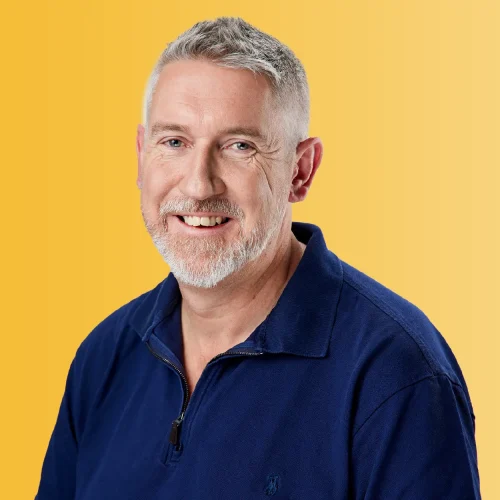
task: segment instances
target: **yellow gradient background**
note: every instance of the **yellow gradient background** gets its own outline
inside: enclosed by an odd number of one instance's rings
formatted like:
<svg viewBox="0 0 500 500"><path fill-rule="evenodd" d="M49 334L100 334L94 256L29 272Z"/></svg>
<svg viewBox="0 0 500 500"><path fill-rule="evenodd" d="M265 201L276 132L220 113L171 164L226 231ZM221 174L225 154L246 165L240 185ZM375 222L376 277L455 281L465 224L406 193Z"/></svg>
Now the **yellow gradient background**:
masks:
<svg viewBox="0 0 500 500"><path fill-rule="evenodd" d="M325 147L324 159L305 202L294 205L294 220L319 224L332 252L420 307L442 333L455 354L466 378L476 416L479 469L483 499L499 499L499 361L500 84L500 3L496 0L317 1L313 2L254 0L241 5L231 1L139 2L108 0L7 3L2 8L2 199L2 331L0 378L2 386L0 499L33 499L38 487L42 462L57 415L70 362L84 337L112 311L160 282L169 272L143 226L136 183L135 132L141 117L142 94L147 77L165 44L198 21L223 15L238 15L289 45L305 65L311 90L311 136L321 136Z"/></svg>

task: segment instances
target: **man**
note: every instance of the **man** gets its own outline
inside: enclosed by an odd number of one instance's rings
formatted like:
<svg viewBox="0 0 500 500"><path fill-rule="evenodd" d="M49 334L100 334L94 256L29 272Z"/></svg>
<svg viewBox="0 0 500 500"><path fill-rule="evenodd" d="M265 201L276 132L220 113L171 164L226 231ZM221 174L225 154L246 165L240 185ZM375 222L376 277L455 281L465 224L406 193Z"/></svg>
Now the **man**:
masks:
<svg viewBox="0 0 500 500"><path fill-rule="evenodd" d="M322 141L308 136L309 96L304 68L287 46L238 18L221 18L196 24L165 48L147 84L143 122L137 133L138 179L145 225L171 272L158 286L129 302L100 323L81 344L70 367L64 396L42 469L38 500L163 499L278 499L480 499L475 438L475 416L463 375L449 346L425 315L415 306L341 260L327 248L321 230L316 225L291 221L291 204L304 200L322 158Z"/></svg>

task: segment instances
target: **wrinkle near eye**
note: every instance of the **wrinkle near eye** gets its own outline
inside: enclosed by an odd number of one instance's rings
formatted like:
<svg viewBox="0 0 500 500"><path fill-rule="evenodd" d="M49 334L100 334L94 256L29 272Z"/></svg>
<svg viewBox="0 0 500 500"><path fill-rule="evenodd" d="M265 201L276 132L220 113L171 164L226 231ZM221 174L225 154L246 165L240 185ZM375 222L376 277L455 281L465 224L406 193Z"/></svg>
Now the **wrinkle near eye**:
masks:
<svg viewBox="0 0 500 500"><path fill-rule="evenodd" d="M271 161L277 161L279 157L279 154L281 150L282 149L278 147L274 149L270 149L266 151L261 151L259 152L266 160Z"/></svg>
<svg viewBox="0 0 500 500"><path fill-rule="evenodd" d="M272 195L274 195L274 191L270 182L267 170L268 170L269 167L266 168L266 164L258 158L256 156L252 156L250 159L252 163L256 165L264 174L266 178L266 181L269 187L269 189Z"/></svg>

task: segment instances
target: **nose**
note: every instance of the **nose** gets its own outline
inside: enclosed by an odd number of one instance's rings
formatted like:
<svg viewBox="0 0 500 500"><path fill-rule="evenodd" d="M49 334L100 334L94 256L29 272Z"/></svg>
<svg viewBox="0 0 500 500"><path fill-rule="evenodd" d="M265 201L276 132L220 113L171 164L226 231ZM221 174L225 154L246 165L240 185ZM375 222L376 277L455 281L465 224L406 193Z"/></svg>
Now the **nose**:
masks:
<svg viewBox="0 0 500 500"><path fill-rule="evenodd" d="M195 199L205 199L224 193L225 186L222 180L218 175L218 170L216 162L211 153L209 147L200 147L192 153L184 166L184 170L181 182L179 184L180 191L187 197Z"/></svg>

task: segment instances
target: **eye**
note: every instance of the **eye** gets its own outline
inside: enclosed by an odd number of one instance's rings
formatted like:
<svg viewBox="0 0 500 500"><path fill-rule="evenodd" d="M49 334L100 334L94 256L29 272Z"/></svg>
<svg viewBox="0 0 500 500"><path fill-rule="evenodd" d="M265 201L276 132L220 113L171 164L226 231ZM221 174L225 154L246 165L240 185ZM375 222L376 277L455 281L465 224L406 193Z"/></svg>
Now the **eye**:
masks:
<svg viewBox="0 0 500 500"><path fill-rule="evenodd" d="M161 142L161 144L165 144L175 149L178 149L180 144L182 144L182 141L174 138L175 139L169 139L165 141ZM174 145L173 143L178 144L178 145Z"/></svg>
<svg viewBox="0 0 500 500"><path fill-rule="evenodd" d="M228 148L230 148L234 150L233 146L238 145L242 145L245 147L242 149L239 147L236 148L237 151L249 151L250 149L254 149L251 145L245 142L239 141L238 141L234 143Z"/></svg>

